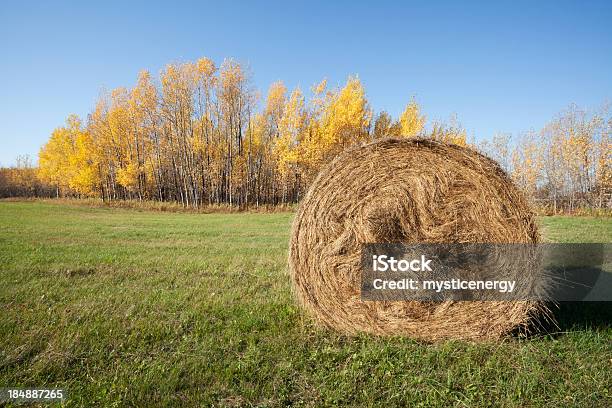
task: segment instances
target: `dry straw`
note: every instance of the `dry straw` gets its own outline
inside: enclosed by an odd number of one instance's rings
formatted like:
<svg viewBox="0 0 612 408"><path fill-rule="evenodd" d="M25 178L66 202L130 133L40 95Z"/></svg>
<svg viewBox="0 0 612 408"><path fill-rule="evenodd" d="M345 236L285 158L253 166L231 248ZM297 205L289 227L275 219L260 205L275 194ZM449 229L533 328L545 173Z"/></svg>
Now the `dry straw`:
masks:
<svg viewBox="0 0 612 408"><path fill-rule="evenodd" d="M468 148L420 139L385 139L343 152L318 175L301 204L293 224L289 256L289 264L295 292L301 304L322 324L348 334L363 332L381 335L405 335L429 341L451 338L474 340L496 339L516 329L525 328L542 309L541 303L531 301L416 302L408 301L366 302L360 298L361 273L360 264L362 244L377 242L431 243L537 243L539 238L534 216L523 196L500 167L493 161Z"/></svg>

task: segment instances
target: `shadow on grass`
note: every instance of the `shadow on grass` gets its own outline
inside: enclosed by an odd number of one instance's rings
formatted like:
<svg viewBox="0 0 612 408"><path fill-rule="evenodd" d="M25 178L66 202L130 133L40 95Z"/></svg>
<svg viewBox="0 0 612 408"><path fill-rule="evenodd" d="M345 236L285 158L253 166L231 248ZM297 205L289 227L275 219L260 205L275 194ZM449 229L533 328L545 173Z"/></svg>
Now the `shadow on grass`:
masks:
<svg viewBox="0 0 612 408"><path fill-rule="evenodd" d="M556 338L572 332L589 331L598 331L610 329L612 326L612 302L584 302L576 301L574 302L561 302L556 305L549 305L550 313L554 319L546 318L535 323L526 337L530 337L551 336Z"/></svg>
<svg viewBox="0 0 612 408"><path fill-rule="evenodd" d="M557 338L569 333L584 331L598 331L610 329L612 326L612 302L577 302L561 302L556 305L548 305L549 311L549 315L540 315L539 318L535 319L527 329L517 329L511 334L515 337L526 339L530 339L543 337L550 337Z"/></svg>
<svg viewBox="0 0 612 408"><path fill-rule="evenodd" d="M557 321L558 331L563 332L567 332L585 330L603 330L612 327L612 302L561 302L557 308L553 307L552 311Z"/></svg>

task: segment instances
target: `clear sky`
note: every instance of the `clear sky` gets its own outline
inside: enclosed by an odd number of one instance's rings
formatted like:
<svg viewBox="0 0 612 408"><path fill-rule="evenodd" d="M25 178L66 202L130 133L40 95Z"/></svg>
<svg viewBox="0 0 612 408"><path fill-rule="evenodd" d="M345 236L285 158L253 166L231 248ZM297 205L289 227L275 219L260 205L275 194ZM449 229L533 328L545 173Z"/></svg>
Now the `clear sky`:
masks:
<svg viewBox="0 0 612 408"><path fill-rule="evenodd" d="M0 165L12 165L17 155L29 154L35 157L52 130L63 123L67 115L74 112L85 118L102 89L134 85L138 71L145 68L156 74L165 64L208 56L220 64L227 56L249 65L255 85L264 95L270 83L282 78L289 88L299 84L305 90L325 76L332 85L340 85L349 74L359 74L375 112L384 109L396 116L414 94L429 119L446 119L454 112L469 133L478 139L489 137L497 131L516 133L541 127L572 101L585 108L595 108L612 97L612 2L462 2L387 2L383 1L272 2L161 2L63 2L1 1L0 12Z"/></svg>

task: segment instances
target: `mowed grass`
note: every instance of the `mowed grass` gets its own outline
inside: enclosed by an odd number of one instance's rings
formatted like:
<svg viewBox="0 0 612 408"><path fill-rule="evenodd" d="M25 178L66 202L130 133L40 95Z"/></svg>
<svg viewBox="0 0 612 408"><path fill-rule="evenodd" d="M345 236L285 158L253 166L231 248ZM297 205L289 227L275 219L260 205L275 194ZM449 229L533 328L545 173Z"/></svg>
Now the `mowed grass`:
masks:
<svg viewBox="0 0 612 408"><path fill-rule="evenodd" d="M480 344L452 341L430 345L404 338L346 337L316 327L299 309L292 298L286 263L291 214L178 214L33 203L0 202L0 387L60 387L69 391L65 406L399 406L564 406L607 407L612 405L612 336L610 307L606 304L563 306L558 313L561 328L529 338L509 337L503 341ZM548 239L561 242L612 242L612 219L554 217L540 220Z"/></svg>

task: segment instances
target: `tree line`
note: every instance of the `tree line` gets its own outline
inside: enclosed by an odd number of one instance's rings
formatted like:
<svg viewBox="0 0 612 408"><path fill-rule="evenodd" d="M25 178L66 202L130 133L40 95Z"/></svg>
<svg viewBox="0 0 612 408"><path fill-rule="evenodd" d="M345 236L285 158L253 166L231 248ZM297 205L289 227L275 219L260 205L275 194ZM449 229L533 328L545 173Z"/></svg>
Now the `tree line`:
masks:
<svg viewBox="0 0 612 408"><path fill-rule="evenodd" d="M299 200L318 171L338 153L350 146L385 137L423 137L463 145L472 145L500 162L526 192L536 199L554 199L555 206L576 205L609 206L610 159L607 145L612 124L607 108L595 114L587 114L574 106L539 132L531 132L514 141L507 135L501 134L477 144L468 142L466 132L454 116L449 121L428 123L417 102L410 99L397 120L384 111L374 115L359 78L350 76L341 88L329 88L325 79L313 86L307 98L299 87L289 91L282 81L272 83L265 98L260 98L245 67L232 60L226 60L218 67L211 59L203 58L193 62L170 64L154 79L148 71L141 72L133 89L119 88L103 93L85 120L71 114L63 126L56 128L40 151L37 167L23 158L14 169L0 169L0 195L98 197L104 200L150 200L178 202L187 207L199 207L214 204L244 207L293 203Z"/></svg>
<svg viewBox="0 0 612 408"><path fill-rule="evenodd" d="M484 153L498 161L532 200L541 207L546 207L551 213L582 208L612 208L612 183L610 137L612 129L612 118L608 104L590 112L582 109L573 104L548 123L539 131L529 131L519 135L514 141L509 134L497 134L492 139L481 142L477 147Z"/></svg>

